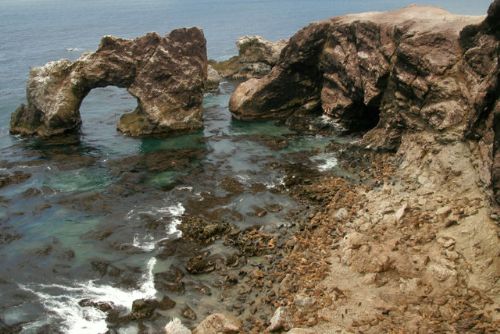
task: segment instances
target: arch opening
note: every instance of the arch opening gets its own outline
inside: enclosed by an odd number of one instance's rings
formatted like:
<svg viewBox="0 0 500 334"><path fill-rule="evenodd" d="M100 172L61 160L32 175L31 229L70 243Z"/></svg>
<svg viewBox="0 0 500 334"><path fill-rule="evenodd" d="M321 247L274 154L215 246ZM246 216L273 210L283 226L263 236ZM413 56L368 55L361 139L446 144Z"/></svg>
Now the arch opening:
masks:
<svg viewBox="0 0 500 334"><path fill-rule="evenodd" d="M132 112L138 107L138 100L127 91L127 89L114 86L106 86L92 89L82 101L79 110L79 116L81 121L80 132L84 137L91 138L99 138L103 136L112 136L117 134L117 126L120 119L124 114Z"/></svg>

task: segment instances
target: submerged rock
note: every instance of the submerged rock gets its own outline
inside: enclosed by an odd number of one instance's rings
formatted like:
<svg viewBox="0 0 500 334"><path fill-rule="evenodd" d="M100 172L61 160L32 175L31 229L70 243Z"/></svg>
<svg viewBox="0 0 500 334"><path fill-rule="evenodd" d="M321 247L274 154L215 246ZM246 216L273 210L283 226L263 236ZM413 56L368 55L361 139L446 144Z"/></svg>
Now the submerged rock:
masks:
<svg viewBox="0 0 500 334"><path fill-rule="evenodd" d="M191 320L195 320L197 319L197 315L196 314L192 309L192 308L187 305L182 309L181 314L184 318Z"/></svg>
<svg viewBox="0 0 500 334"><path fill-rule="evenodd" d="M221 238L230 231L232 227L229 223L222 221L209 221L203 217L195 216L187 216L182 222L179 227L183 234L183 237L187 240L193 240L199 242L203 244L208 244L213 242L216 240Z"/></svg>
<svg viewBox="0 0 500 334"><path fill-rule="evenodd" d="M0 188L2 188L13 184L17 184L21 183L25 181L31 177L31 174L22 172L20 171L15 171L14 173L10 174L0 174Z"/></svg>
<svg viewBox="0 0 500 334"><path fill-rule="evenodd" d="M204 253L191 257L188 261L186 265L186 269L189 273L194 274L199 274L213 272L216 268L215 259L210 256L209 252L204 252Z"/></svg>
<svg viewBox="0 0 500 334"><path fill-rule="evenodd" d="M105 313L106 313L114 309L114 305L112 302L94 301L90 299L82 299L78 304L82 307L92 307L97 309Z"/></svg>
<svg viewBox="0 0 500 334"><path fill-rule="evenodd" d="M83 99L92 89L111 85L126 88L131 95L137 98L138 106L132 113L124 114L119 121L118 128L123 133L134 136L161 134L198 129L202 127L202 107L203 88L207 75L206 42L202 31L197 28L184 28L174 30L164 38L153 32L132 40L128 40L106 35L102 40L96 52L84 55L74 62L67 60L49 62L44 66L31 69L27 85L27 105L22 105L12 114L10 131L14 134L31 135L47 137L79 129L81 122L79 109Z"/></svg>

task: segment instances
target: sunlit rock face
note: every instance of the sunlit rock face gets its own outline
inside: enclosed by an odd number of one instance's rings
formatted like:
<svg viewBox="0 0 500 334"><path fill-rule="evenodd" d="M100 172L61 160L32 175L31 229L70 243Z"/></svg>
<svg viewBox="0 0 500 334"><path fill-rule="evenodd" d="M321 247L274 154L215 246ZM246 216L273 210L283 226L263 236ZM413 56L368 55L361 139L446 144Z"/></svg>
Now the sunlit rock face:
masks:
<svg viewBox="0 0 500 334"><path fill-rule="evenodd" d="M202 31L197 28L183 28L174 30L165 37L153 33L131 40L107 36L103 38L96 52L84 55L74 62L67 60L54 61L31 70L27 84L27 104L19 107L11 116L11 133L47 137L76 130L80 127L81 121L79 109L83 99L92 89L111 85L127 89L130 94L137 98L137 108L133 112L122 115L117 129L130 136L167 135L171 133L198 129L202 127L202 103L204 83L207 77L207 62L206 41Z"/></svg>
<svg viewBox="0 0 500 334"><path fill-rule="evenodd" d="M264 78L247 80L237 88L230 100L230 110L237 119L286 119L295 113L313 112L326 114L335 118L348 129L368 131L363 141L372 147L394 149L398 147L403 131L432 131L453 139L464 137L480 110L483 93L491 89L498 73L498 41L493 34L481 33L482 37L471 40L467 49L461 44L460 33L467 25L479 25L485 17L459 16L435 7L411 6L400 10L382 13L377 12L347 15L309 25L293 36L283 51L277 64ZM493 18L486 21L496 22Z"/></svg>

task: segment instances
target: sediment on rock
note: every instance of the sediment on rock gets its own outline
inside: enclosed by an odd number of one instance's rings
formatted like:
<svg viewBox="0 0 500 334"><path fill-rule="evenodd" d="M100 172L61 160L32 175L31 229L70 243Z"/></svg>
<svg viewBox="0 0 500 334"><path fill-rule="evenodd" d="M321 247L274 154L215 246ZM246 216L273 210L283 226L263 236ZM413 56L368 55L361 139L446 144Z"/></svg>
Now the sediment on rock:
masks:
<svg viewBox="0 0 500 334"><path fill-rule="evenodd" d="M74 62L67 60L54 61L31 70L27 85L27 104L21 106L12 114L10 128L11 133L47 137L79 129L81 121L79 109L83 99L92 89L111 85L124 88L137 99L138 106L133 112L122 115L118 125L118 130L132 136L167 134L175 132L195 130L202 128L202 103L204 83L207 77L207 66L206 43L202 30L196 28L184 28L174 30L164 37L152 32L131 41L107 35L103 38L96 52L84 55Z"/></svg>

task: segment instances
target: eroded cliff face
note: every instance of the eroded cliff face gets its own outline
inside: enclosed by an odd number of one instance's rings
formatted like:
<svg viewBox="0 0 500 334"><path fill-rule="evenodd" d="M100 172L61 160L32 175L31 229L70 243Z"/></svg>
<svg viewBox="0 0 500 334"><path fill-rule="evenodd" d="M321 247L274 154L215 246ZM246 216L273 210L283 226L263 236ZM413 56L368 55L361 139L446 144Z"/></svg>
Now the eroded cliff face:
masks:
<svg viewBox="0 0 500 334"><path fill-rule="evenodd" d="M198 129L202 127L202 108L203 88L207 75L206 42L202 31L197 28L184 28L173 31L164 38L153 32L133 40L129 40L108 36L103 38L97 51L83 56L74 62L63 60L51 62L42 67L32 69L27 84L27 105L21 105L11 117L11 133L47 137L78 129L81 122L79 108L83 99L92 89L111 85L126 88L132 96L137 98L138 106L134 112L122 115L117 128L124 133L134 136L161 134Z"/></svg>
<svg viewBox="0 0 500 334"><path fill-rule="evenodd" d="M365 135L365 144L378 148L395 149L398 145L403 131L416 131L427 130L440 134L446 133L446 138L463 138L473 121L482 112L478 109L484 99L484 92L490 91L498 72L498 41L494 35L484 34L474 40L468 49L464 49L459 38L460 31L467 25L478 24L485 18L453 15L441 9L430 7L412 6L398 11L383 13L369 13L350 15L312 24L298 32L290 41L273 71L264 78L247 81L238 88L231 99L230 108L236 118L245 119L272 118L286 118L300 109L326 113L336 118L347 128L353 130L374 129Z"/></svg>
<svg viewBox="0 0 500 334"><path fill-rule="evenodd" d="M471 139L480 143L478 150L484 157L484 181L489 184L492 171L495 191L500 192L500 155L496 154L499 140L495 139L494 128L498 125L493 110L498 111L499 35L499 0L490 5L487 17L457 16L435 7L411 6L394 12L347 15L312 24L298 32L284 49L278 62L270 74L260 79L252 79L241 84L230 99L230 110L237 119L289 119L295 114L322 113L335 117L347 130L365 132L360 145L377 150L397 150L405 134L425 132L434 140L442 143ZM490 168L492 158L498 161ZM294 122L301 119L294 116Z"/></svg>

